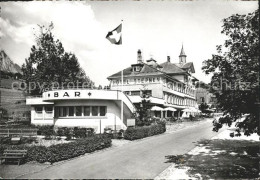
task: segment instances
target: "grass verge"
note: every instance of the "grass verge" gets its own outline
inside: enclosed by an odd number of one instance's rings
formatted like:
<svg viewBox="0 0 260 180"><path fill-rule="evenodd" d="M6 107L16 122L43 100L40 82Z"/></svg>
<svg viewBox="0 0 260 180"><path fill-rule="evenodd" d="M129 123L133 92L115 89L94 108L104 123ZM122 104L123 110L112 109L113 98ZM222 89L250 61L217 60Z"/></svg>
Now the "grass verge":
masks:
<svg viewBox="0 0 260 180"><path fill-rule="evenodd" d="M216 178L234 179L235 178L258 178L260 169L259 167L260 157L260 142L249 141L233 140L202 140L198 142L200 147L204 147L204 151L194 154L188 154L173 156L166 156L167 163L175 163L177 167L184 166L189 167L188 174L193 178L196 174L200 174L203 179Z"/></svg>

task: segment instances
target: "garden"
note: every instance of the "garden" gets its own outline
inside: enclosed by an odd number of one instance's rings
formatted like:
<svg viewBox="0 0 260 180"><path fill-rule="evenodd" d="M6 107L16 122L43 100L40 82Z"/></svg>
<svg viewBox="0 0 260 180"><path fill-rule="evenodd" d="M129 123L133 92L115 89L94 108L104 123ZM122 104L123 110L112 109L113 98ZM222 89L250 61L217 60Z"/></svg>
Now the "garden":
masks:
<svg viewBox="0 0 260 180"><path fill-rule="evenodd" d="M27 150L27 155L25 158L25 162L34 161L41 163L47 162L52 163L72 158L99 150L110 147L111 145L111 138L106 134L97 135L92 128L81 128L77 127L71 128L63 127L55 129L54 131L53 126L38 126L37 136L24 136L15 138L7 137L0 137L0 154L3 154L4 150Z"/></svg>

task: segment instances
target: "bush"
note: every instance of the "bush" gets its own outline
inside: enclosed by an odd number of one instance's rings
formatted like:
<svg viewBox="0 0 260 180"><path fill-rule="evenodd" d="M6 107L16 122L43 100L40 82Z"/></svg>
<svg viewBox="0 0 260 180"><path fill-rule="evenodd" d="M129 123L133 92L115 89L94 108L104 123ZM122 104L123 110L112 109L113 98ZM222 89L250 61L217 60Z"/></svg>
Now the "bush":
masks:
<svg viewBox="0 0 260 180"><path fill-rule="evenodd" d="M23 144L31 144L31 143L36 141L36 137L21 137L20 143Z"/></svg>
<svg viewBox="0 0 260 180"><path fill-rule="evenodd" d="M166 131L166 127L165 122L158 122L157 124L149 125L151 126L135 127L130 127L125 131L124 138L128 140L133 140L140 139L151 136L163 133Z"/></svg>
<svg viewBox="0 0 260 180"><path fill-rule="evenodd" d="M0 144L11 144L11 137L0 137Z"/></svg>
<svg viewBox="0 0 260 180"><path fill-rule="evenodd" d="M177 121L177 118L175 117L170 117L166 118L166 122L167 121L172 123Z"/></svg>
<svg viewBox="0 0 260 180"><path fill-rule="evenodd" d="M8 145L0 145L0 154L1 152L2 154L5 149L24 149L28 150L26 161L36 161L41 163L48 162L54 163L55 162L68 159L75 157L98 150L112 146L111 145L111 140L108 136L102 135L97 135L92 137L81 139L79 139L75 141L67 143L54 145L48 147L42 146L32 146L18 145L14 146Z"/></svg>
<svg viewBox="0 0 260 180"><path fill-rule="evenodd" d="M38 135L42 135L46 136L47 139L51 137L51 136L55 134L54 130L53 129L53 125L47 125L43 126L37 126L38 130L37 133Z"/></svg>
<svg viewBox="0 0 260 180"><path fill-rule="evenodd" d="M59 127L56 132L56 135L59 136L66 136L68 141L69 140L73 137L73 136L77 138L84 138L94 136L95 132L94 134L94 129L92 128L82 128L76 127L72 128L64 127Z"/></svg>

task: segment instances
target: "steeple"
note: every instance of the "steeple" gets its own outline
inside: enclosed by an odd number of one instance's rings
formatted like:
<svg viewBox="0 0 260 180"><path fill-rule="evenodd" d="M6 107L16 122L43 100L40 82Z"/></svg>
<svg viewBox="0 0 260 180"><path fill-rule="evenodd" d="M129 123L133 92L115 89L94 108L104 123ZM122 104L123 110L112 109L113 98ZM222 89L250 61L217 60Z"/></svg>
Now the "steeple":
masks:
<svg viewBox="0 0 260 180"><path fill-rule="evenodd" d="M186 63L186 59L187 55L186 57L184 50L183 45L182 43L181 53L180 51L179 60L180 65L181 64L185 64Z"/></svg>

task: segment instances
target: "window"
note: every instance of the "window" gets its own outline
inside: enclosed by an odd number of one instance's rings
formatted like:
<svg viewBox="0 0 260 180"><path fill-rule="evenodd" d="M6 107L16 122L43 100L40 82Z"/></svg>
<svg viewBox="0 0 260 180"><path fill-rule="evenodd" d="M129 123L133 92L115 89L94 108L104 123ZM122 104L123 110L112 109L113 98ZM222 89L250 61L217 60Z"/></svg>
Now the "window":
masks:
<svg viewBox="0 0 260 180"><path fill-rule="evenodd" d="M74 106L65 107L61 106L63 107L55 107L55 116L56 118L61 117L74 116L74 112L75 112L75 116L79 117L83 115L82 114L83 112L84 116L106 116L107 111L107 107L105 106L78 106L72 107Z"/></svg>
<svg viewBox="0 0 260 180"><path fill-rule="evenodd" d="M204 102L204 97L200 97L201 102Z"/></svg>
<svg viewBox="0 0 260 180"><path fill-rule="evenodd" d="M65 117L67 116L67 107L63 107L63 115L62 113L63 117Z"/></svg>
<svg viewBox="0 0 260 180"><path fill-rule="evenodd" d="M59 116L62 117L63 115L63 107L59 107Z"/></svg>
<svg viewBox="0 0 260 180"><path fill-rule="evenodd" d="M131 95L140 95L140 91L131 91Z"/></svg>
<svg viewBox="0 0 260 180"><path fill-rule="evenodd" d="M106 106L100 106L100 116L105 116L106 114Z"/></svg>
<svg viewBox="0 0 260 180"><path fill-rule="evenodd" d="M90 106L85 106L84 109L84 116L90 116L90 112L91 112Z"/></svg>
<svg viewBox="0 0 260 180"><path fill-rule="evenodd" d="M42 113L43 109L43 107L41 106L36 106L35 109L36 113Z"/></svg>
<svg viewBox="0 0 260 180"><path fill-rule="evenodd" d="M152 91L150 90L144 90L143 93L149 96L153 95L152 94Z"/></svg>
<svg viewBox="0 0 260 180"><path fill-rule="evenodd" d="M69 116L74 116L74 108L75 107L71 106L69 108Z"/></svg>
<svg viewBox="0 0 260 180"><path fill-rule="evenodd" d="M82 116L82 107L80 106L76 106L76 116Z"/></svg>
<svg viewBox="0 0 260 180"><path fill-rule="evenodd" d="M55 107L55 109L54 116L57 117L58 117L59 111L59 107Z"/></svg>
<svg viewBox="0 0 260 180"><path fill-rule="evenodd" d="M98 116L98 106L92 106L92 116Z"/></svg>
<svg viewBox="0 0 260 180"><path fill-rule="evenodd" d="M140 83L140 79L138 79L138 83Z"/></svg>
<svg viewBox="0 0 260 180"><path fill-rule="evenodd" d="M53 107L51 106L45 106L45 112L48 113L52 113Z"/></svg>

